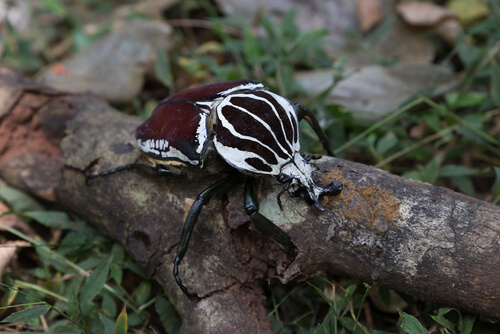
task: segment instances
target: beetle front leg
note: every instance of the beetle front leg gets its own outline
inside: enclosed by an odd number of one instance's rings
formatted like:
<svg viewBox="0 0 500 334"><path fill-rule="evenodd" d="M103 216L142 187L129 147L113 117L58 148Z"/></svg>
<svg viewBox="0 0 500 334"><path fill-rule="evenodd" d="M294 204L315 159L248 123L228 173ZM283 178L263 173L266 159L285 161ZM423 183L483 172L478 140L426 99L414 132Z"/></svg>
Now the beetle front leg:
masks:
<svg viewBox="0 0 500 334"><path fill-rule="evenodd" d="M318 120L313 113L309 109L298 104L295 105L297 111L297 115L299 122L303 119L305 119L307 123L311 126L317 135L323 147L329 156L335 156L330 146L329 140L319 124Z"/></svg>
<svg viewBox="0 0 500 334"><path fill-rule="evenodd" d="M255 183L253 177L247 177L244 194L244 204L246 213L249 215L254 225L260 233L269 238L276 243L288 253L297 251L288 235L271 221L259 212L259 203L254 189Z"/></svg>
<svg viewBox="0 0 500 334"><path fill-rule="evenodd" d="M174 265L173 274L177 284L184 293L191 299L200 299L197 295L189 292L182 282L179 275L179 266L188 249L189 242L195 225L201 212L203 206L208 203L211 198L217 194L226 191L238 178L236 174L231 174L207 188L202 192L198 196L194 203L192 205L185 220L178 248L176 257L174 261Z"/></svg>

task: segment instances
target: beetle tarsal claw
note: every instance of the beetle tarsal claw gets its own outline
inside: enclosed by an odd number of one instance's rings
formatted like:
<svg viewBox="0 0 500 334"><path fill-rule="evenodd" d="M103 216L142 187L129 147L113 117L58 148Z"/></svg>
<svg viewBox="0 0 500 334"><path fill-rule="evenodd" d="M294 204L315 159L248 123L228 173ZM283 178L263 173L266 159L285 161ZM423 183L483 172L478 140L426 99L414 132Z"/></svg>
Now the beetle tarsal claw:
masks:
<svg viewBox="0 0 500 334"><path fill-rule="evenodd" d="M338 181L335 181L331 183L327 187L323 188L322 195L329 195L336 196L340 194L343 188L343 184L342 183Z"/></svg>
<svg viewBox="0 0 500 334"><path fill-rule="evenodd" d="M324 211L325 210L319 201L319 198L324 195L338 196L342 191L343 185L341 182L335 181L331 183L326 187L321 188L312 183L308 187L303 184L297 183L294 184L294 187L292 187L288 190L291 197L300 197L304 199L308 204L313 205L320 211Z"/></svg>

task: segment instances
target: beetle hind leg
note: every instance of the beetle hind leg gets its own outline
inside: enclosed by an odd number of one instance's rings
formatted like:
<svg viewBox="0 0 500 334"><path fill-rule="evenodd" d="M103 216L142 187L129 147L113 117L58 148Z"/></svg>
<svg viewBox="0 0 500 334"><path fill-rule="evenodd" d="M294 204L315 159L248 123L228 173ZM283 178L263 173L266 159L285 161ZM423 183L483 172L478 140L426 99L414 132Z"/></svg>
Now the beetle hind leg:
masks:
<svg viewBox="0 0 500 334"><path fill-rule="evenodd" d="M323 147L329 156L335 156L331 148L328 138L322 129L317 119L311 110L298 104L295 105L297 112L297 116L299 121L305 119L307 123L311 126L317 135Z"/></svg>
<svg viewBox="0 0 500 334"><path fill-rule="evenodd" d="M232 174L227 176L204 190L204 191L200 193L195 201L192 205L185 220L179 244L177 249L177 253L174 262L173 274L176 282L185 295L194 300L199 300L199 298L196 294L190 293L184 285L179 275L179 266L187 251L191 236L199 216L204 205L206 205L212 197L227 190L238 178L236 174Z"/></svg>

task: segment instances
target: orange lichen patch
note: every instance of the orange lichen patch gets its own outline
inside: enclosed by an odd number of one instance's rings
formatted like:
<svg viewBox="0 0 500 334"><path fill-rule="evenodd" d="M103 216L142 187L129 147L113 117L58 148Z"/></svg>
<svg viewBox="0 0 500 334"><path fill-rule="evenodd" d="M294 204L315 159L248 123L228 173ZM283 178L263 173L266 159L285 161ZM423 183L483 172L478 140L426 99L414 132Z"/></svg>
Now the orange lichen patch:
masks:
<svg viewBox="0 0 500 334"><path fill-rule="evenodd" d="M334 170L329 170L326 176L322 177L320 182L318 182L322 185L326 185L334 181L338 181L344 183L345 181L345 179L343 177L342 171L339 169L332 169Z"/></svg>
<svg viewBox="0 0 500 334"><path fill-rule="evenodd" d="M389 190L382 188L378 185L363 186L357 185L344 179L340 170L332 170L325 179L333 181L334 180L339 181L343 183L343 190L339 196L325 196L323 200L323 206L328 207L337 207L341 215L350 221L358 223L366 226L378 233L383 233L394 227L395 221L399 215L399 201L392 194Z"/></svg>
<svg viewBox="0 0 500 334"><path fill-rule="evenodd" d="M394 227L396 218L399 216L399 203L396 197L393 196L389 190L381 188L379 185L363 186L355 186L353 183L345 186L343 193L342 205L339 212L348 219L370 227L374 231L383 233Z"/></svg>

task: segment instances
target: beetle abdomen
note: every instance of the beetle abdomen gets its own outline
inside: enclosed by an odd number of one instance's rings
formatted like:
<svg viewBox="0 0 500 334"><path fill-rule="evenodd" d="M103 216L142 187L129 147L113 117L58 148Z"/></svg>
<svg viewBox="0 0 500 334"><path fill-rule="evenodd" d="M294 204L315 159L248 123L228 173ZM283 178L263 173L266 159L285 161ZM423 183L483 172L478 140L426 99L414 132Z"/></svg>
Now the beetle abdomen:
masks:
<svg viewBox="0 0 500 334"><path fill-rule="evenodd" d="M297 116L293 105L289 100L266 90L259 90L236 93L229 95L218 104L216 108L218 122L214 138L214 143L218 153L232 166L243 171L260 174L279 175L283 165L293 160L294 155L300 150Z"/></svg>
<svg viewBox="0 0 500 334"><path fill-rule="evenodd" d="M175 160L193 166L199 166L201 159L201 155L202 149L207 137L207 132L205 122L208 112L203 112L203 110L194 104L186 101L169 101L167 100L158 106L153 113L150 118L137 128L136 137L141 151L148 156L158 160Z"/></svg>

